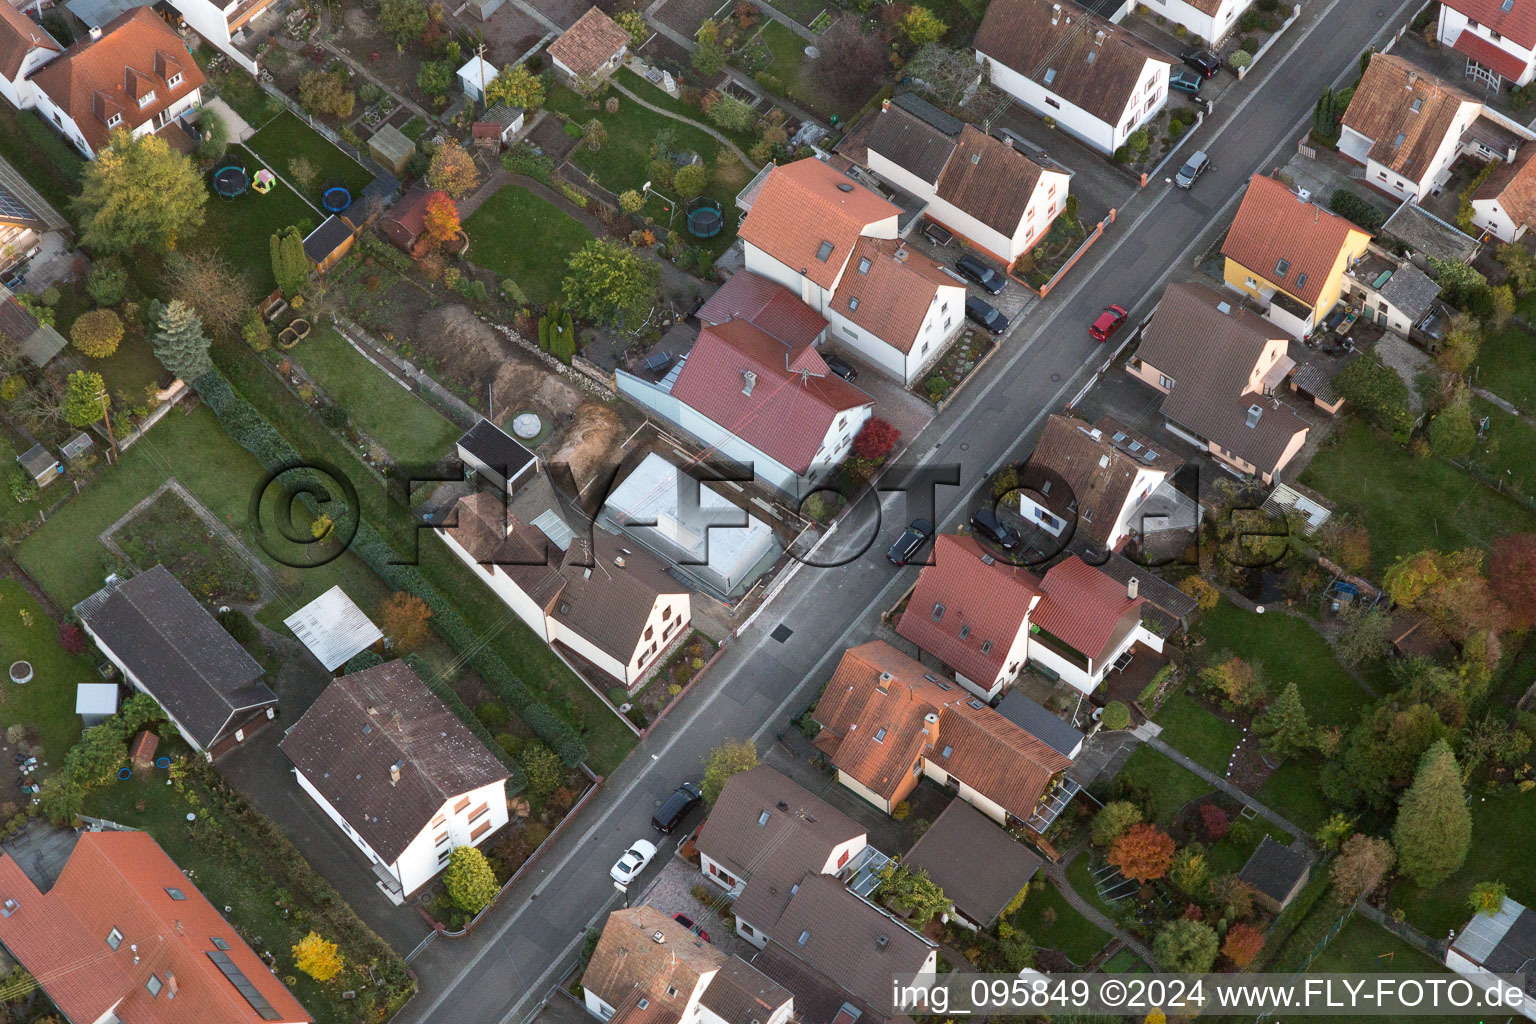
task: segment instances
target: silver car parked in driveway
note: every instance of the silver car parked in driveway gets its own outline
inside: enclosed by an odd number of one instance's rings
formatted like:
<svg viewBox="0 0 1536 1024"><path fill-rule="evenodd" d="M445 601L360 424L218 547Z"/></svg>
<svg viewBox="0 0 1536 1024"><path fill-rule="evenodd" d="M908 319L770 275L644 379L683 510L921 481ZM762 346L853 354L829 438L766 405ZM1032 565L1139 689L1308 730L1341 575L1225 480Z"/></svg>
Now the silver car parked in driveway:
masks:
<svg viewBox="0 0 1536 1024"><path fill-rule="evenodd" d="M1203 151L1195 151L1175 175L1174 182L1179 188L1189 190L1201 174L1206 172L1211 166L1208 154Z"/></svg>

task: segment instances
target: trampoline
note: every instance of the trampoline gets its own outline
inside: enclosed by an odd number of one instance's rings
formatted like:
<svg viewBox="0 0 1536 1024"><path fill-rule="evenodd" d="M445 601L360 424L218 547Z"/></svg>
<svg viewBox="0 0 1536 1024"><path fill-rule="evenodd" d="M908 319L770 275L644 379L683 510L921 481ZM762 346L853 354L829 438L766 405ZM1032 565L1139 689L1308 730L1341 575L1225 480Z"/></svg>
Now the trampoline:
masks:
<svg viewBox="0 0 1536 1024"><path fill-rule="evenodd" d="M343 212L352 204L352 195L346 184L340 181L326 182L322 195L322 205L326 212L332 214L338 214Z"/></svg>
<svg viewBox="0 0 1536 1024"><path fill-rule="evenodd" d="M212 183L216 192L223 198L233 198L245 193L250 188L250 178L244 166L237 163L228 163L215 170L212 177Z"/></svg>
<svg viewBox="0 0 1536 1024"><path fill-rule="evenodd" d="M687 223L690 233L699 238L707 238L715 236L722 230L724 220L721 206L717 201L700 197L691 203L687 215Z"/></svg>

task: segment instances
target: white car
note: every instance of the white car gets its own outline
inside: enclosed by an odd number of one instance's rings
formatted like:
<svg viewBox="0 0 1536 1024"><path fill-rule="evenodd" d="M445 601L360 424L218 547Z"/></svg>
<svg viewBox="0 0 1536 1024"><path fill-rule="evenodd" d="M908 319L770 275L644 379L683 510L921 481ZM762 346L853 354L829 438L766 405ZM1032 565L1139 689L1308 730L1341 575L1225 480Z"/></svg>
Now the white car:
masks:
<svg viewBox="0 0 1536 1024"><path fill-rule="evenodd" d="M613 880L621 885L627 885L633 881L653 858L657 852L656 847L650 842L644 839L635 841L610 870L610 874Z"/></svg>

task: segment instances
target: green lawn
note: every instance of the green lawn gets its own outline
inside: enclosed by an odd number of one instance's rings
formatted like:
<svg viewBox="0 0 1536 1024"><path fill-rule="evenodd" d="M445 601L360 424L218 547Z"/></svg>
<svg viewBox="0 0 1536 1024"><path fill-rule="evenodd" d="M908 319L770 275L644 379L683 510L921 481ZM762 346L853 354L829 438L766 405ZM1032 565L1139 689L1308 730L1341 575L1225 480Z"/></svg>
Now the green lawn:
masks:
<svg viewBox="0 0 1536 1024"><path fill-rule="evenodd" d="M1209 711L1185 692L1170 697L1153 720L1163 729L1160 738L1214 773L1225 776L1231 755L1243 734L1239 728Z"/></svg>
<svg viewBox="0 0 1536 1024"><path fill-rule="evenodd" d="M0 638L6 666L19 659L31 662L35 678L26 685L16 685L0 670L0 724L24 726L28 740L41 746L39 761L56 767L81 735L81 719L75 712L76 683L103 682L95 670L95 660L90 654L70 655L57 644L57 624L17 581L0 578ZM0 805L21 798L18 790L8 781ZM46 774L47 768L33 776L40 781ZM8 818L11 813L0 810L0 817Z"/></svg>
<svg viewBox="0 0 1536 1024"><path fill-rule="evenodd" d="M193 242L216 247L250 281L256 294L265 297L277 287L271 269L270 236L286 226L297 225L302 234L307 234L324 218L281 182L277 182L268 194L262 195L253 190L232 199L222 199L210 192L210 199L206 207L205 224ZM248 161L248 170L255 171L255 159Z"/></svg>
<svg viewBox="0 0 1536 1024"><path fill-rule="evenodd" d="M39 500L25 503L18 502L11 498L8 492L0 497L0 528L7 531L18 530L37 518L40 509L45 502L45 497L51 492L43 491ZM8 432L0 431L0 467L4 467L7 471L14 465L22 443L18 437L14 442ZM56 482L56 486L69 486L69 484L60 484Z"/></svg>
<svg viewBox="0 0 1536 1024"><path fill-rule="evenodd" d="M1058 949L1079 966L1084 964L1103 948L1110 936L1073 909L1049 880L1034 883L1022 907L1014 915L1012 921L1015 927L1027 933L1037 946Z"/></svg>
<svg viewBox="0 0 1536 1024"><path fill-rule="evenodd" d="M1155 821L1165 826L1172 821L1177 811L1185 804L1212 791L1212 787L1202 779L1150 746L1140 744L1122 769L1119 777L1127 778L1148 792L1152 802Z"/></svg>
<svg viewBox="0 0 1536 1024"><path fill-rule="evenodd" d="M1536 411L1536 337L1524 328L1512 324L1504 330L1488 336L1481 347L1476 372L1476 383L1525 410ZM1523 310L1527 316L1536 314L1536 310Z"/></svg>
<svg viewBox="0 0 1536 1024"><path fill-rule="evenodd" d="M428 121L419 115L413 117L400 129L402 134L414 142L418 141L427 131L430 126Z"/></svg>
<svg viewBox="0 0 1536 1024"><path fill-rule="evenodd" d="M1490 421L1490 428L1487 435L1471 453L1470 459L1478 468L1522 495L1536 495L1536 460L1531 459L1531 453L1536 450L1536 430L1523 420L1506 412L1485 399L1473 398L1474 415L1480 419L1486 416Z"/></svg>
<svg viewBox="0 0 1536 1024"><path fill-rule="evenodd" d="M1348 920L1334 937L1317 955L1308 969L1308 975L1323 973L1395 974L1444 974L1449 970L1443 963L1430 957L1385 928L1356 913ZM1380 1015L1340 1015L1310 1018L1330 1024L1379 1024L1387 1018ZM1482 1019L1503 1020L1506 1014L1489 1017L1469 1016L1418 1016L1404 1019L1431 1024L1454 1021L1461 1022ZM1309 1018L1287 1015L1284 1020L1302 1021Z"/></svg>
<svg viewBox="0 0 1536 1024"><path fill-rule="evenodd" d="M463 225L470 238L469 260L517 283L532 303L542 304L558 298L568 258L593 237L580 221L523 187L510 185L490 196Z"/></svg>
<svg viewBox="0 0 1536 1024"><path fill-rule="evenodd" d="M1532 851L1536 849L1536 789L1521 795L1508 787L1489 797L1472 797L1473 833L1471 852L1461 871L1426 892L1407 881L1401 881L1393 892L1393 904L1404 909L1410 922L1432 936L1443 936L1450 928L1462 929L1470 915L1465 902L1473 886L1486 879L1505 882L1509 897L1527 906L1536 906L1536 871L1531 870Z"/></svg>
<svg viewBox="0 0 1536 1024"><path fill-rule="evenodd" d="M1103 973L1142 973L1148 970L1148 966L1127 948L1122 948L1106 961L1099 970Z"/></svg>
<svg viewBox="0 0 1536 1024"><path fill-rule="evenodd" d="M1074 890L1086 901L1107 916L1114 917L1115 909L1099 897L1093 878L1093 856L1088 853L1083 853L1073 859L1067 868L1067 877Z"/></svg>
<svg viewBox="0 0 1536 1024"><path fill-rule="evenodd" d="M1241 609L1225 600L1203 615L1194 628L1206 637L1207 656L1226 650L1250 662L1260 663L1271 694L1280 692L1287 683L1295 682L1311 720L1316 724L1345 726L1355 721L1370 698L1336 660L1327 642L1304 620L1293 615L1273 612L1261 615Z"/></svg>
<svg viewBox="0 0 1536 1024"><path fill-rule="evenodd" d="M277 173L284 176L297 187L303 187L292 175L291 162L302 155L315 171L308 198L318 206L326 184L335 180L345 182L355 200L373 179L369 172L348 155L290 111L286 111L258 130L246 143L246 147L263 159Z"/></svg>
<svg viewBox="0 0 1536 1024"><path fill-rule="evenodd" d="M1452 550L1469 546L1488 548L1493 538L1507 533L1536 531L1536 514L1475 481L1449 463L1436 459L1415 457L1360 420L1351 420L1319 451L1300 479L1344 507L1359 506L1370 531L1373 567L1377 577L1398 558L1429 548Z"/></svg>
<svg viewBox="0 0 1536 1024"><path fill-rule="evenodd" d="M276 826L240 809L244 801L224 807L222 797L200 783L189 780L186 794L165 784L165 773L156 770L96 788L85 797L86 813L147 831L176 863L194 877L196 886L256 948L270 950L277 958L278 975L319 1024L355 1024L387 1018L393 1010L382 991L368 984L368 961L388 957L375 968L406 983L404 963L347 908L323 880L319 880L293 847L280 839ZM338 942L347 964L343 974L329 983L318 983L296 969L291 948L313 927ZM333 903L323 908L307 893L328 894ZM341 917L351 922L345 935L329 923ZM343 990L359 993L355 999L342 999ZM265 824L265 828L254 827L248 813ZM194 810L200 820L190 825L186 819ZM198 803L188 800L195 792Z"/></svg>
<svg viewBox="0 0 1536 1024"><path fill-rule="evenodd" d="M289 353L365 432L381 441L398 463L429 463L444 457L462 431L420 398L403 388L378 367L364 357L329 326L323 326Z"/></svg>
<svg viewBox="0 0 1536 1024"><path fill-rule="evenodd" d="M637 73L626 67L620 69L613 79L643 98L647 102L699 123L708 123L706 117L700 108L675 98ZM758 136L751 132L735 132L711 125L731 139L745 152L758 141Z"/></svg>
<svg viewBox="0 0 1536 1024"><path fill-rule="evenodd" d="M1254 796L1257 800L1294 824L1310 832L1315 832L1327 821L1333 810L1318 786L1316 779L1319 766L1312 760L1291 759L1282 764L1265 782Z"/></svg>
<svg viewBox="0 0 1536 1024"><path fill-rule="evenodd" d="M1261 817L1246 819L1234 816L1231 822L1235 825L1241 822L1251 835L1246 841L1240 842L1229 834L1210 846L1207 852L1207 861L1212 877L1234 873L1240 870L1260 844L1265 836L1270 836L1285 845L1292 843L1292 837L1282 829Z"/></svg>
<svg viewBox="0 0 1536 1024"><path fill-rule="evenodd" d="M84 363L89 370L101 373L110 390L120 401L132 406L145 401L144 389L150 385L158 386L171 384L172 376L154 356L151 342L142 335L126 336L112 355L103 359L91 358L71 348L70 353Z"/></svg>
<svg viewBox="0 0 1536 1024"><path fill-rule="evenodd" d="M33 111L16 111L7 103L0 103L0 155L16 169L61 215L73 219L69 201L78 193L85 161L50 125Z"/></svg>

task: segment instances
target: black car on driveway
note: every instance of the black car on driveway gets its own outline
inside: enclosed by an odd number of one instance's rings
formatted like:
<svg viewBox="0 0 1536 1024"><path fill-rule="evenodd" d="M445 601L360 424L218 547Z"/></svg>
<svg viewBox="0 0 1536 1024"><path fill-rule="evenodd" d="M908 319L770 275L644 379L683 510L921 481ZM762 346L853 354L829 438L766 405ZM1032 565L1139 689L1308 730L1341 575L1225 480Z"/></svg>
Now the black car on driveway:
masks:
<svg viewBox="0 0 1536 1024"><path fill-rule="evenodd" d="M1003 292L1007 282L1006 276L974 254L967 254L956 261L955 268L958 272L973 281L993 296Z"/></svg>
<svg viewBox="0 0 1536 1024"><path fill-rule="evenodd" d="M967 296L965 303L965 311L967 318L982 326L995 336L1005 332L1009 326L1009 319L988 303L974 296Z"/></svg>
<svg viewBox="0 0 1536 1024"><path fill-rule="evenodd" d="M823 360L831 372L849 382L855 381L857 376L857 370L850 364L836 356L829 353L821 353Z"/></svg>
<svg viewBox="0 0 1536 1024"><path fill-rule="evenodd" d="M1212 51L1205 49L1191 49L1181 53L1180 58L1185 64L1199 73L1206 79L1213 77L1221 68L1221 61Z"/></svg>
<svg viewBox="0 0 1536 1024"><path fill-rule="evenodd" d="M657 831L667 835L673 832L683 819L702 802L702 792L697 785L691 782L685 782L669 796L655 812L652 819L652 827Z"/></svg>
<svg viewBox="0 0 1536 1024"><path fill-rule="evenodd" d="M934 532L934 526L926 519L917 518L905 529L888 550L887 557L894 565L903 566L909 563L913 557L932 536Z"/></svg>
<svg viewBox="0 0 1536 1024"><path fill-rule="evenodd" d="M1011 550L1021 543L1022 537L1017 531L1003 523L993 508L984 506L974 511L970 518L970 525L975 534L980 538L996 544L1006 550Z"/></svg>

